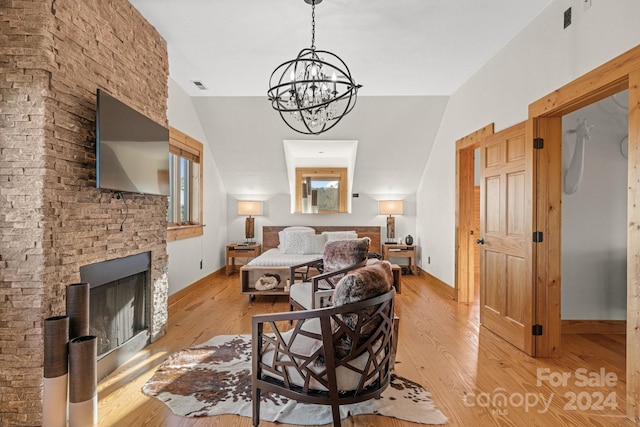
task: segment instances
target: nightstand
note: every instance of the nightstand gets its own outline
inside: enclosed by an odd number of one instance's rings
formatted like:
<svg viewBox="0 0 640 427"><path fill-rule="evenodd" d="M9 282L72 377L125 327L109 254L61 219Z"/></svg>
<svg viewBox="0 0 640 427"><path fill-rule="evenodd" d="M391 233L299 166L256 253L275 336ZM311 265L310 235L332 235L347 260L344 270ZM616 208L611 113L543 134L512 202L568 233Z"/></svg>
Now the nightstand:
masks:
<svg viewBox="0 0 640 427"><path fill-rule="evenodd" d="M409 262L409 267L414 275L417 275L418 271L416 261L416 245L412 245L394 244L385 243L382 245L383 251L382 255L384 260L388 260L391 258L408 258Z"/></svg>
<svg viewBox="0 0 640 427"><path fill-rule="evenodd" d="M235 272L235 258L247 258L247 259L256 257L261 254L261 245L256 243L248 244L243 244L234 243L226 245L226 255L225 259L226 267L226 274L229 275Z"/></svg>

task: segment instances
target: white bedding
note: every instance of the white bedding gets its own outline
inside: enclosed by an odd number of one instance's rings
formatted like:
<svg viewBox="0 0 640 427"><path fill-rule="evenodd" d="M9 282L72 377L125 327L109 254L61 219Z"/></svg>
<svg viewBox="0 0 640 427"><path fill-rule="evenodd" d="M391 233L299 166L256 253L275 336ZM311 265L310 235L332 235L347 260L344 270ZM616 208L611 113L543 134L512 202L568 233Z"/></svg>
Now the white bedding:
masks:
<svg viewBox="0 0 640 427"><path fill-rule="evenodd" d="M322 258L322 254L287 254L282 252L276 248L268 250L257 257L252 259L247 265L249 266L272 267L284 267L291 266Z"/></svg>

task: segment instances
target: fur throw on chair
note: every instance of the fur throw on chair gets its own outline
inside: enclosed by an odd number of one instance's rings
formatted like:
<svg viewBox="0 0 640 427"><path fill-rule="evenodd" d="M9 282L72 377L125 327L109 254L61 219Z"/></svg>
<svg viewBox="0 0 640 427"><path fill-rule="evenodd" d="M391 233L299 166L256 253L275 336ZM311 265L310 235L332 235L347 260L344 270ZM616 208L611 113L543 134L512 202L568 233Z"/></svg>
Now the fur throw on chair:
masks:
<svg viewBox="0 0 640 427"><path fill-rule="evenodd" d="M326 243L323 254L323 272L328 273L343 269L354 265L367 259L367 255L369 250L370 242L370 237L363 237L358 239L330 241ZM337 283L342 276L335 276L330 279L333 284Z"/></svg>
<svg viewBox="0 0 640 427"><path fill-rule="evenodd" d="M387 261L375 261L366 266L350 272L341 279L336 286L333 295L333 302L334 306L338 306L361 301L375 297L389 292L393 286L393 278L391 264ZM336 346L336 356L343 357L350 353L352 345L351 339L348 335L344 335ZM355 327L354 323L358 318L354 315L347 315L340 316L347 326L351 328ZM376 330L379 325L372 322L366 329L370 333Z"/></svg>
<svg viewBox="0 0 640 427"><path fill-rule="evenodd" d="M358 263L366 259L370 243L370 237L364 237L362 238L347 240L339 240L327 242L325 246L323 256L324 272L326 273L342 269Z"/></svg>

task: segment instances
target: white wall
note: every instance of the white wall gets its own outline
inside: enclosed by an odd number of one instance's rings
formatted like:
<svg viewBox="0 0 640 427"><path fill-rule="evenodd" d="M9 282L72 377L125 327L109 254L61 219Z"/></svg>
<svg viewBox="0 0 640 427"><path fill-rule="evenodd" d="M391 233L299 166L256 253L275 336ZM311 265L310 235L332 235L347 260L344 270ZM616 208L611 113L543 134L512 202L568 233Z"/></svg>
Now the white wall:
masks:
<svg viewBox="0 0 640 427"><path fill-rule="evenodd" d="M171 78L169 82L168 115L169 125L177 129L202 143L204 152L203 179L204 194L203 201L203 214L204 232L202 236L174 241L168 243L169 265L169 294L173 294L200 279L224 266L224 254L227 236L226 217L226 193L212 152L210 148L191 99ZM202 268L199 267L202 259Z"/></svg>
<svg viewBox="0 0 640 427"><path fill-rule="evenodd" d="M284 152L283 140L358 140L353 190L373 194L403 194L415 192L416 184L424 168L447 103L447 97L436 96L396 97L375 97L359 95L356 107L338 125L321 135L313 136L299 134L289 129L265 97L199 97L192 99L224 180L227 191L232 194L276 194L289 192L289 183Z"/></svg>
<svg viewBox="0 0 640 427"><path fill-rule="evenodd" d="M359 198L353 198L353 212L349 214L290 214L290 199L289 194L262 195L252 198L258 200L263 200L263 216L255 217L255 234L257 242L261 240L263 226L301 225L346 226L381 226L381 241L384 242L386 238L386 217L378 214L378 198L374 195L368 195L360 192ZM415 237L416 221L415 195L411 194L395 195L404 201L404 214L395 216L396 239L410 234ZM239 242L244 241L244 232L245 216L239 217L236 212L236 201L246 195L229 195L227 202L227 215L229 219L228 229L230 242ZM371 248L375 252L380 252L380 248ZM359 192L355 188L353 192Z"/></svg>
<svg viewBox="0 0 640 427"><path fill-rule="evenodd" d="M237 217L236 200L264 200L263 215L255 218L255 235L257 241L261 241L262 225L380 225L382 235L386 236L386 218L378 213L377 201L381 199L401 199L405 200L404 215L396 217L396 237L404 237L408 234L416 235L415 187L425 163L447 102L447 97L358 97L357 107L332 130L320 136L306 138L289 130L264 97L200 97L194 100L203 128L214 151L214 156L227 180L226 188L228 193L226 213L228 220L228 242L244 241L244 217ZM328 214L316 215L290 214L289 184L285 162L283 141L291 139L357 140L358 144L352 192L360 195L352 200L352 212L348 214Z"/></svg>
<svg viewBox="0 0 640 427"><path fill-rule="evenodd" d="M423 269L451 286L454 284L455 194L455 141L460 138L488 124L493 122L497 131L527 119L528 105L556 89L635 46L640 44L640 28L637 24L637 18L640 14L640 3L636 0L593 0L591 8L584 12L581 0L557 0L549 6L477 73L450 97L444 116L417 192L417 242L422 248L419 264ZM563 13L569 7L573 8L573 24L563 30ZM431 256L431 264L425 262L427 256Z"/></svg>
<svg viewBox="0 0 640 427"><path fill-rule="evenodd" d="M588 125L593 126L585 145L583 174L581 182L576 192L562 195L562 318L573 320L626 320L627 198L627 161L621 153L620 142L628 133L628 111L615 105L609 97L563 117L563 146L569 148L566 163L570 161L577 135L566 132L577 127L577 119L586 119Z"/></svg>

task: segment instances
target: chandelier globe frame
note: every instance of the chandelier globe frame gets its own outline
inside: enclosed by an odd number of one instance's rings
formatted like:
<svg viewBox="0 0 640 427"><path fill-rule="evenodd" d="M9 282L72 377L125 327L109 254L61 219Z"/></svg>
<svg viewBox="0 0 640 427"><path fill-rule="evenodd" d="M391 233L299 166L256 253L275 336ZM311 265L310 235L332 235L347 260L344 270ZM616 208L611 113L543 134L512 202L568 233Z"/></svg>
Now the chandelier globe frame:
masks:
<svg viewBox="0 0 640 427"><path fill-rule="evenodd" d="M311 47L302 49L296 58L280 64L271 75L267 94L272 106L279 114L288 127L297 132L305 134L318 135L332 128L347 114L353 109L356 103L358 90L363 86L356 84L346 63L337 55L329 51L315 49L315 5L323 0L303 0L312 6L312 38Z"/></svg>

